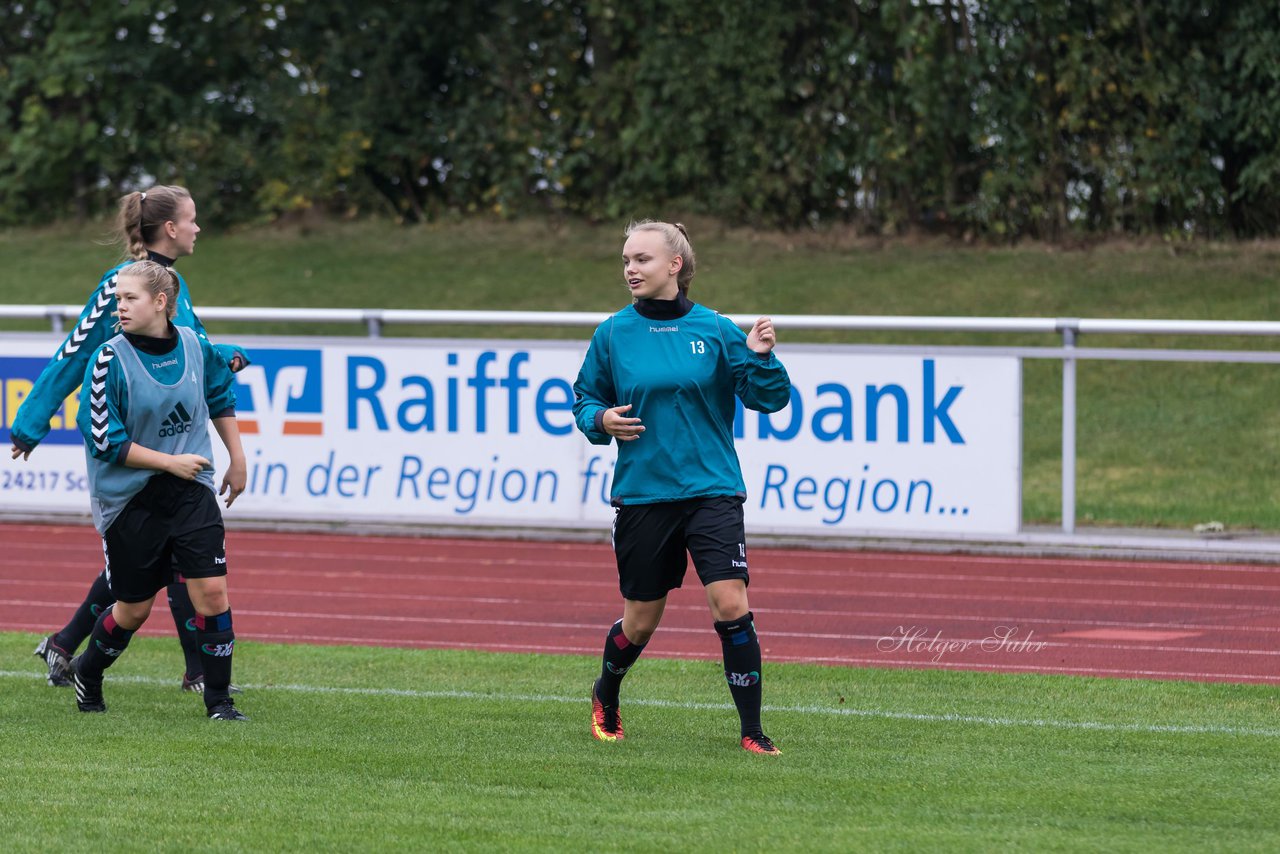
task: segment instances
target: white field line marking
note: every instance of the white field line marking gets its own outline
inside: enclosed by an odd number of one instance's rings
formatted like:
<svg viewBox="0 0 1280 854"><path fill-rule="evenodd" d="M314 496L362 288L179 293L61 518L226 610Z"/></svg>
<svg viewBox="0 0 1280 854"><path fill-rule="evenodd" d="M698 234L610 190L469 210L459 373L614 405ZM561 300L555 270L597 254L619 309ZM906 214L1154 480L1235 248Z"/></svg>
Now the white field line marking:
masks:
<svg viewBox="0 0 1280 854"><path fill-rule="evenodd" d="M358 623L445 626L480 626L495 625L592 633L600 628L598 623L449 618L429 616L270 610L247 607L236 610L243 617L314 620L318 618ZM896 630L878 634L815 632L799 632L771 629L761 638L817 639L836 641L892 643L895 649L931 654L939 647L950 654L952 645L959 644L964 650L974 646L985 652L999 652L1004 648L994 638L960 637L930 637L926 629L916 636L914 624L908 629L900 623ZM1035 651L1048 649L1097 650L1161 653L1267 656L1280 656L1280 650L1159 644L1138 640L1127 642L1079 640L1049 640L1055 635L1045 635L1045 639L1032 641L1030 635L1008 643L1035 643ZM664 627L664 634L707 635L705 627L669 625ZM61 603L20 600L0 600L0 604L25 607L62 607Z"/></svg>
<svg viewBox="0 0 1280 854"><path fill-rule="evenodd" d="M1065 626L1074 629L1082 626L1229 633L1280 633L1280 626L1251 626L1159 621L1108 620L1031 616L964 614L944 612L933 613L769 607L752 608L757 615L798 615L807 618L882 619L898 624L904 623L975 622L985 625L1049 625L1058 630ZM237 597L247 599L259 596L285 596L295 599L313 598L330 600L336 597L355 600L419 602L441 602L492 605L544 606L543 600L528 597L461 596L381 592L367 592L308 590L289 587L278 588L250 587L238 583L233 590ZM0 599L0 606L73 608L80 603L72 600L57 601L14 599ZM576 600L556 600L555 605L574 611L616 607L611 602ZM686 604L668 601L665 613L689 612L701 615L707 613L705 604ZM1280 609L1263 609L1256 611L1255 617L1280 616ZM67 586L68 582L33 582L34 586ZM18 585L24 583L0 579L0 584Z"/></svg>
<svg viewBox="0 0 1280 854"><path fill-rule="evenodd" d="M1002 727L1074 730L1096 732L1128 732L1148 734L1225 735L1270 738L1280 738L1280 729L1201 725L1123 723L1057 720L1046 718L1023 719L949 713L920 713L873 709L839 708L809 705L785 706L765 704L761 710L773 714L792 714ZM429 690L338 687L295 684L245 684L244 689L256 691L286 691L295 693L421 699L443 699L587 705L585 697L543 694L491 693L455 690ZM732 711L735 707L730 703L711 703L635 698L628 698L628 706L698 711ZM171 688L174 680L140 676L112 676L114 682ZM44 679L43 673L0 670L0 678Z"/></svg>
<svg viewBox="0 0 1280 854"><path fill-rule="evenodd" d="M897 668L1006 673L1056 674L1091 677L1130 678L1227 682L1254 684L1280 684L1280 676L1261 673L1228 673L1220 671L1198 671L1119 668L1087 666L1026 665L965 660L958 654L950 660L938 661L921 657L913 659L844 655L821 656L778 654L767 649L767 661L849 667ZM349 645L385 648L450 649L499 652L598 655L600 650L596 644L582 645L453 641L441 638L400 640L392 647L387 647L385 639L355 636L253 631L243 633L243 640L292 644ZM719 654L713 650L689 651L662 648L653 652L655 658L721 662ZM154 628L149 624L140 632L147 637L175 637L171 624L162 624ZM47 625L13 624L5 627L9 631L46 632Z"/></svg>

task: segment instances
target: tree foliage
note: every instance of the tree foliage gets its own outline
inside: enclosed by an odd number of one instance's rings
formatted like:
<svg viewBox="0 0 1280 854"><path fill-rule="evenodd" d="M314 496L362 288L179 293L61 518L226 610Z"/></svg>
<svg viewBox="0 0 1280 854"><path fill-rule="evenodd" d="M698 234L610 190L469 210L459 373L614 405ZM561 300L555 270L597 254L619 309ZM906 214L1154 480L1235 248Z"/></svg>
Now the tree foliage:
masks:
<svg viewBox="0 0 1280 854"><path fill-rule="evenodd" d="M844 222L877 234L924 228L1003 239L1125 234L1270 236L1280 230L1280 61L1280 9L1273 0L1049 2L1045 0L832 0L680 3L673 0L499 0L481 5L438 0L279 0L271 4L220 0L22 0L0 8L0 222L29 223L104 210L120 192L158 179L190 185L205 215L224 220L261 221L308 209L344 213L388 211L411 222L449 213L559 211L595 218L695 212L782 228Z"/></svg>

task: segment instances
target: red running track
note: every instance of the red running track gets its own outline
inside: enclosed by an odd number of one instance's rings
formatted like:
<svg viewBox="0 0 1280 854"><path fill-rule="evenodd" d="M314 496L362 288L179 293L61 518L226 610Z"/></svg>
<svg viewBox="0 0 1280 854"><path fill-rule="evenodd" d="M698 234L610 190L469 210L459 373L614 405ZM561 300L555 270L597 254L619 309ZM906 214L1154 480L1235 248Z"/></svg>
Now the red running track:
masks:
<svg viewBox="0 0 1280 854"><path fill-rule="evenodd" d="M767 661L809 662L841 666L910 667L1280 684L1280 566L766 549L751 550L751 599ZM612 554L608 545L231 531L227 541L231 592L238 636L262 641L595 654L621 609ZM0 525L0 629L46 633L68 620L101 564L101 542L89 526ZM719 646L696 575L690 571L685 588L674 592L647 655L719 659ZM142 633L173 635L172 620L157 611Z"/></svg>

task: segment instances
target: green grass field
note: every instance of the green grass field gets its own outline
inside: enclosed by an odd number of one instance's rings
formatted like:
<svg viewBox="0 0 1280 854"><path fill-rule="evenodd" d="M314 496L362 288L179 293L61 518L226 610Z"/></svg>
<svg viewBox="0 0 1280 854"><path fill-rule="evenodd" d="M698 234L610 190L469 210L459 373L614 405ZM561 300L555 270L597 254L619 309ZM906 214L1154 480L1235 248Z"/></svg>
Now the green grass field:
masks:
<svg viewBox="0 0 1280 854"><path fill-rule="evenodd" d="M14 851L149 850L245 851L376 850L1079 851L1273 851L1280 848L1280 704L1272 687L774 665L766 673L766 727L785 751L779 758L748 755L736 746L736 720L717 663L645 659L623 687L627 741L611 746L590 739L587 691L599 663L585 657L267 645L242 640L235 659L248 725L205 721L200 698L177 691L179 659L172 639L139 638L108 676L106 716L77 713L70 690L46 687L31 652L36 636L3 632L0 636L0 838Z"/></svg>
<svg viewBox="0 0 1280 854"><path fill-rule="evenodd" d="M1117 245L1077 251L961 248L935 243L877 245L836 236L757 234L694 221L692 230L700 261L692 296L730 313L1097 317L1254 320L1280 318L1280 246L1276 244L1192 245L1175 254L1162 245ZM391 307L612 311L625 302L618 271L622 224L472 221L408 228L377 222L327 223L308 229L256 229L224 234L206 228L194 256L181 262L198 305ZM1273 366L1083 362L1079 370L1077 517L1078 523L1188 528L1201 521L1220 520L1230 528L1280 529L1280 420L1276 416L1280 376ZM0 303L82 303L118 250L100 243L108 228L102 225L0 232ZM1061 368L1057 361L1028 360L1024 368L1024 520L1030 524L1060 520ZM790 333L782 328L780 355L790 340L891 343L1058 345L1057 336ZM472 328L392 329L390 335L587 338L584 329ZM1171 346L1205 348L1276 348L1273 340L1095 338L1080 341L1083 346ZM237 332L364 335L362 326L210 325L213 334L232 341ZM39 324L10 322L2 328L48 328Z"/></svg>

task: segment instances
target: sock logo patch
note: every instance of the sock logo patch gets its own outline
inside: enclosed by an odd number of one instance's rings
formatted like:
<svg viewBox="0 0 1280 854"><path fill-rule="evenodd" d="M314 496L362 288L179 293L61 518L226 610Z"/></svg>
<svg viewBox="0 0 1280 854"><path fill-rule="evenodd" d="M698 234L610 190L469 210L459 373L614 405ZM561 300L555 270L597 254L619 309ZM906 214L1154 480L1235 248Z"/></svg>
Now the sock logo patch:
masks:
<svg viewBox="0 0 1280 854"><path fill-rule="evenodd" d="M96 618L100 616L102 612L102 608L97 604L91 604L90 607L90 611L92 615Z"/></svg>
<svg viewBox="0 0 1280 854"><path fill-rule="evenodd" d="M112 648L107 646L100 641L95 639L95 643L98 649L104 654L112 658L116 658L122 654L123 649Z"/></svg>
<svg viewBox="0 0 1280 854"><path fill-rule="evenodd" d="M729 685L736 687L750 687L759 683L760 679L760 675L758 671L751 671L747 673L739 673L726 671L725 675Z"/></svg>
<svg viewBox="0 0 1280 854"><path fill-rule="evenodd" d="M606 661L605 666L610 672L616 675L621 676L628 672L629 667L619 667L610 662Z"/></svg>
<svg viewBox="0 0 1280 854"><path fill-rule="evenodd" d="M194 632L198 629L195 624L195 618L190 618L186 621L185 626L186 630Z"/></svg>
<svg viewBox="0 0 1280 854"><path fill-rule="evenodd" d="M200 649L206 654L217 657L228 657L233 654L234 640L221 644L203 644Z"/></svg>

